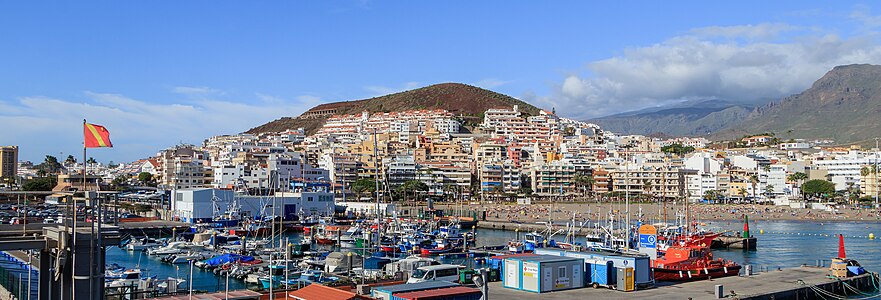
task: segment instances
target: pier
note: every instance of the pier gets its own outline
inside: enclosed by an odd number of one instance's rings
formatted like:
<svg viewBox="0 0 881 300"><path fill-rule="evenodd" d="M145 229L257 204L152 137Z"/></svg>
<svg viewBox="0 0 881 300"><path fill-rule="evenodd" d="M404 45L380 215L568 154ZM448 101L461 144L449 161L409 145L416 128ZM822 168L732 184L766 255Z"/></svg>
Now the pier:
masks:
<svg viewBox="0 0 881 300"><path fill-rule="evenodd" d="M750 276L738 276L675 284L660 283L657 287L629 292L625 292L601 288L602 289L585 288L537 294L503 287L501 282L490 283L490 297L498 299L540 299L544 300L583 299L593 298L600 299L753 299L757 300L772 299L821 299L830 298L829 294L824 294L818 290L842 296L847 291L850 296L859 295L849 289L851 287L861 290L874 290L878 283L878 273L869 273L844 279L828 278L829 269L818 267L799 267L762 273ZM723 298L717 298L715 292L717 284L723 287Z"/></svg>

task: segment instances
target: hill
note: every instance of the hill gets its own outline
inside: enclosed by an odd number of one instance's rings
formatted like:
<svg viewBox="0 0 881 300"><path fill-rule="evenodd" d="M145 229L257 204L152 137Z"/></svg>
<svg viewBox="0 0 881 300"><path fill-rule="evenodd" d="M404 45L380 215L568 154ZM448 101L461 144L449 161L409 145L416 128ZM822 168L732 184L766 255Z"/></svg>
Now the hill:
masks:
<svg viewBox="0 0 881 300"><path fill-rule="evenodd" d="M491 108L509 108L517 104L520 110L528 114L534 115L538 113L539 109L527 103L509 96L477 87L459 83L442 83L402 92L367 99L323 104L314 107L295 118L285 117L248 130L247 133L277 132L289 129L305 128L307 134L312 134L323 125L327 118L333 115L348 114L356 114L366 110L370 113L427 109L445 109L459 116L467 117L482 118L484 112Z"/></svg>
<svg viewBox="0 0 881 300"><path fill-rule="evenodd" d="M638 134L647 135L660 133L675 136L699 136L716 132L744 119L753 111L753 107L719 100L704 100L685 103L668 107L652 108L598 118L588 121L599 125L606 130L627 134Z"/></svg>
<svg viewBox="0 0 881 300"><path fill-rule="evenodd" d="M797 138L815 139L820 138L832 138L838 143L863 143L877 136L881 128L881 66L862 64L835 67L818 80L808 89L801 93L784 98L780 101L756 109L744 121L725 130L718 135L719 138L734 138L741 135L763 132L774 132L782 139Z"/></svg>

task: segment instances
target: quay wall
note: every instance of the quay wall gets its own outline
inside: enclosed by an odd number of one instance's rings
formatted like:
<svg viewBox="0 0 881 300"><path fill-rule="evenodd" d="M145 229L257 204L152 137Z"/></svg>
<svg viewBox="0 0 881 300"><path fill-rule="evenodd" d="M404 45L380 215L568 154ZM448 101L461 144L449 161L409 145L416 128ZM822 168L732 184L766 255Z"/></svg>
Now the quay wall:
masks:
<svg viewBox="0 0 881 300"><path fill-rule="evenodd" d="M851 297L864 297L867 295L861 295L854 291L854 289L864 292L878 292L879 282L879 273L867 273L862 275L841 279L836 281L816 284L804 283L803 287L759 294L744 296L737 298L743 300L765 300L788 299L824 299L835 298L833 294L838 296L847 295ZM874 299L877 295L872 297Z"/></svg>

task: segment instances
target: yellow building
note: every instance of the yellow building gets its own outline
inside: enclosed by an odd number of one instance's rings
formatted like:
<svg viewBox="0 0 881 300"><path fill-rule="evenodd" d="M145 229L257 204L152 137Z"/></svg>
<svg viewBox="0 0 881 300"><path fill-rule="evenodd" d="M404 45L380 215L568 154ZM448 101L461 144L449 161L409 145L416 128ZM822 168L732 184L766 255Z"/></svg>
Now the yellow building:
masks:
<svg viewBox="0 0 881 300"><path fill-rule="evenodd" d="M14 179L17 175L18 146L2 146L0 149L0 178L12 178Z"/></svg>

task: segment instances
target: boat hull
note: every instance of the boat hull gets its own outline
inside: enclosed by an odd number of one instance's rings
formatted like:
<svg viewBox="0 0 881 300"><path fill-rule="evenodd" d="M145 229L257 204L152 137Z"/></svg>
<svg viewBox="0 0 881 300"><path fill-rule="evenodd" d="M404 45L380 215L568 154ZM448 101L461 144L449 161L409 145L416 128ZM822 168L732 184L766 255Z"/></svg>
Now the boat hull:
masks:
<svg viewBox="0 0 881 300"><path fill-rule="evenodd" d="M653 268L654 276L657 281L676 281L680 282L685 281L691 281L702 280L710 278L716 278L739 275L740 270L742 267L738 265L734 266L704 268L687 270L660 268Z"/></svg>

